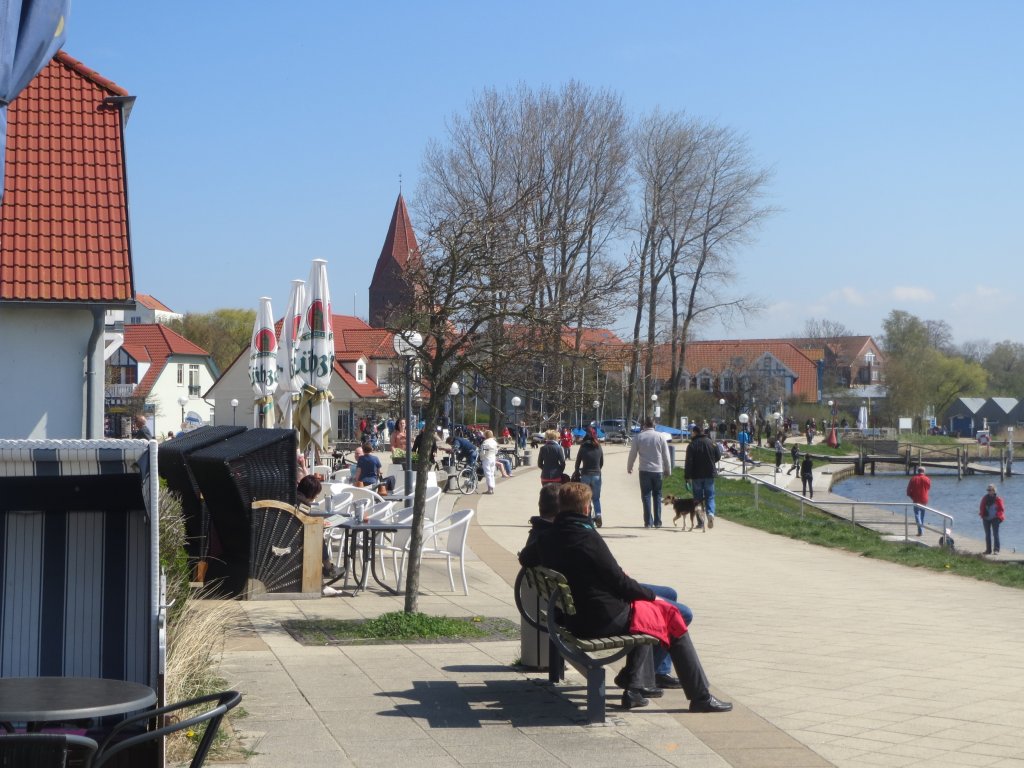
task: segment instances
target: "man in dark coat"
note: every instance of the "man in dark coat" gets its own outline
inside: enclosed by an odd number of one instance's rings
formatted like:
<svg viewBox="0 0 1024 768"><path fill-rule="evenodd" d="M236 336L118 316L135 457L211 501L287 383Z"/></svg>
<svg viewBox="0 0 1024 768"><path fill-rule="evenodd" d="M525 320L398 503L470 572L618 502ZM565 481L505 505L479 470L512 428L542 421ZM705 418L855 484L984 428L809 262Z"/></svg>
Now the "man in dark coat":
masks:
<svg viewBox="0 0 1024 768"><path fill-rule="evenodd" d="M708 527L713 529L715 513L715 477L717 473L717 465L721 458L721 449L705 435L699 425L694 425L693 438L687 447L685 456L684 475L687 484L691 486L694 500L703 502L708 521Z"/></svg>
<svg viewBox="0 0 1024 768"><path fill-rule="evenodd" d="M520 563L526 567L541 565L557 571L565 576L572 591L577 613L567 618L567 628L581 637L599 637L629 633L633 601L654 601L656 597L653 591L624 573L586 513L590 500L590 488L582 483L567 483L559 491L559 514L548 530L538 530L535 538L519 555ZM730 703L720 701L711 695L708 682L688 632L671 639L668 650L692 712L723 712L733 709ZM651 646L642 646L631 651L622 678L628 684L622 702L625 709L648 704L643 695L643 682L651 679Z"/></svg>

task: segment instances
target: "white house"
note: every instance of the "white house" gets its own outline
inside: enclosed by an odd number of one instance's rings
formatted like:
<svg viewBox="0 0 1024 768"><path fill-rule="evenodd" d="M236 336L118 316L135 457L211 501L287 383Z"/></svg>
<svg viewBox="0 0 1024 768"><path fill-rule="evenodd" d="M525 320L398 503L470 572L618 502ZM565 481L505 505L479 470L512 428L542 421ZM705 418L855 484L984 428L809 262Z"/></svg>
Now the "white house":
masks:
<svg viewBox="0 0 1024 768"><path fill-rule="evenodd" d="M203 399L202 395L217 379L217 370L211 356L199 346L159 324L139 325L124 325L124 342L108 361L107 407L108 433L117 436L124 435L126 427L118 417L128 413L130 400L144 401L143 410L154 437L180 431L186 415L195 414L191 417L209 425L213 416L213 404Z"/></svg>
<svg viewBox="0 0 1024 768"><path fill-rule="evenodd" d="M331 402L335 438L345 440L355 439L359 420L364 416L382 415L396 411L403 367L393 348L393 334L385 330L372 328L359 318L345 315L333 315L332 321L335 343L335 362L330 388L333 398ZM206 398L215 402L215 423L220 425L231 424L254 426L254 395L249 379L247 346L206 393ZM235 399L240 404L233 408L230 403ZM280 321L276 330L280 333Z"/></svg>
<svg viewBox="0 0 1024 768"><path fill-rule="evenodd" d="M8 108L7 142L3 197L0 206L0 330L0 388L8 395L0 400L0 438L101 438L104 414L104 313L109 309L123 309L132 305L133 289L123 130L135 97L63 52L57 54Z"/></svg>
<svg viewBox="0 0 1024 768"><path fill-rule="evenodd" d="M106 322L109 327L118 324L166 324L173 320L181 320L184 315L171 309L154 297L146 294L138 293L135 298L134 306L127 308L123 308L108 310L106 314Z"/></svg>

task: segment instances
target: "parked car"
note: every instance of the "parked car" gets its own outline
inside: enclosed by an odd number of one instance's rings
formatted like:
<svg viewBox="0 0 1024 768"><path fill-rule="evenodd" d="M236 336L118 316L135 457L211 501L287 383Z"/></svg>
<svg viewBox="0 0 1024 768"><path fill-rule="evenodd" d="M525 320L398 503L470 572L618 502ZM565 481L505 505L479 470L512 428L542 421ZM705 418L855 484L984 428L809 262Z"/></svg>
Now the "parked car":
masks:
<svg viewBox="0 0 1024 768"><path fill-rule="evenodd" d="M600 427L605 433L616 432L626 432L625 419L620 418L616 419L605 419L600 422ZM630 432L637 433L642 430L639 422L634 419L631 422L631 427Z"/></svg>

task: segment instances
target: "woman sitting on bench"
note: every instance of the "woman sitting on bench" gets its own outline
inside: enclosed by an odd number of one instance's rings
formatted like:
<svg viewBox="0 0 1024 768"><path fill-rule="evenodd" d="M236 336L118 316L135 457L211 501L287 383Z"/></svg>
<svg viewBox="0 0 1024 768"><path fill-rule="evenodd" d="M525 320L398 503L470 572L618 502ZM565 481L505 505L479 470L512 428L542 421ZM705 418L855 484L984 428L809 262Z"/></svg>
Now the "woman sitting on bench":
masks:
<svg viewBox="0 0 1024 768"><path fill-rule="evenodd" d="M590 487L581 483L568 483L561 486L559 494L559 512L555 522L520 553L520 563L526 567L543 566L560 572L568 581L577 609L575 615L566 617L568 629L579 637L588 638L627 634L637 631L653 634L646 628L633 630L633 603L657 601L654 592L632 579L622 570L587 514L591 499ZM677 622L674 630L670 624L667 638L668 651L690 705L690 712L724 712L732 709L731 703L721 701L711 695L707 679L684 623L676 610L671 608ZM645 706L649 703L642 693L643 688L654 688L650 646L642 646L630 652L623 678L627 685L622 702L625 709Z"/></svg>

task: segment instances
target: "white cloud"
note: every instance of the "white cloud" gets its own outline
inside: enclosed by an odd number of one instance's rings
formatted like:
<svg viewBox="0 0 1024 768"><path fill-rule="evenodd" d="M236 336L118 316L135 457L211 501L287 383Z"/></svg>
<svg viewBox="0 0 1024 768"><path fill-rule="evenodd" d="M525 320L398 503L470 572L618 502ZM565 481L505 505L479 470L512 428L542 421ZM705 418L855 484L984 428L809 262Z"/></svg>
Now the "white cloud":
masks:
<svg viewBox="0 0 1024 768"><path fill-rule="evenodd" d="M841 303L852 306L863 306L867 304L867 299L857 288L850 286L845 286L829 292L826 297L826 301L828 305L833 305L837 303Z"/></svg>
<svg viewBox="0 0 1024 768"><path fill-rule="evenodd" d="M891 297L897 301L922 302L930 302L935 300L935 294L927 288L911 286L896 286L890 292Z"/></svg>

